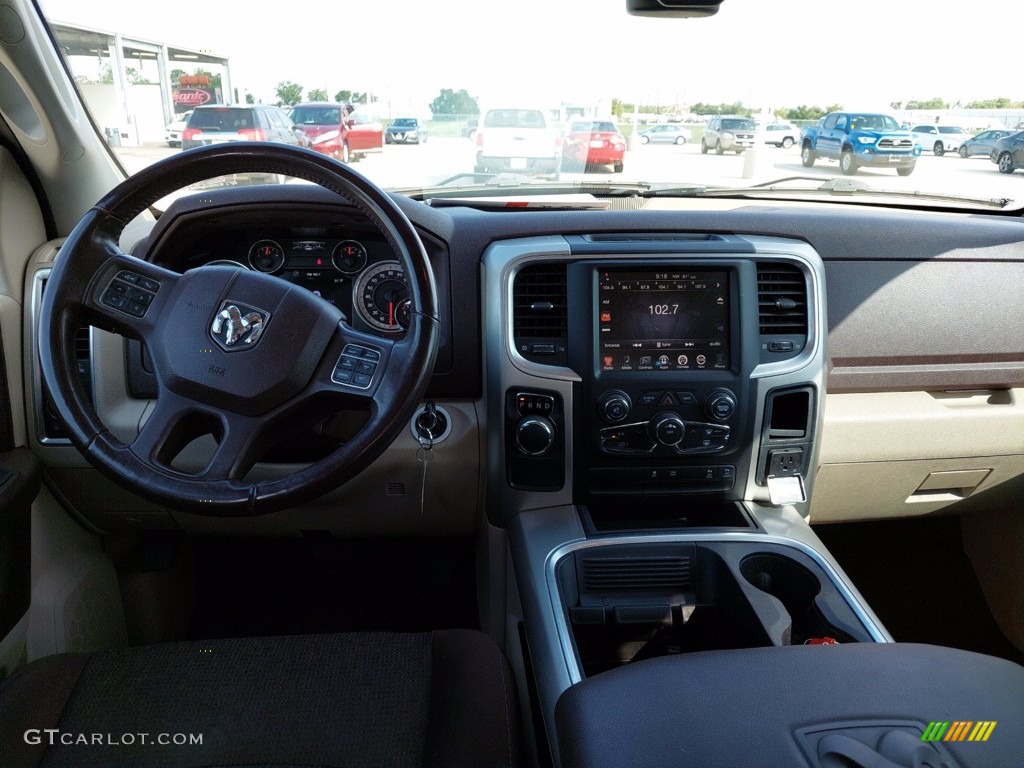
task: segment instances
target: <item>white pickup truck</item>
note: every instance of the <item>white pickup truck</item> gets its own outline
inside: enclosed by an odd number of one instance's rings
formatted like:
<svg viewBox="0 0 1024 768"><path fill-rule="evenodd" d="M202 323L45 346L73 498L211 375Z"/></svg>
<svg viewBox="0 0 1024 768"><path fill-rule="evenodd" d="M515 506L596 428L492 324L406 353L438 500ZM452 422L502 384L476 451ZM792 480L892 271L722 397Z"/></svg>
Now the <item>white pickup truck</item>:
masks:
<svg viewBox="0 0 1024 768"><path fill-rule="evenodd" d="M474 172L479 174L508 172L534 176L542 175L557 179L561 163L562 138L555 124L546 111L540 108L509 107L488 109L485 113L476 133L476 156Z"/></svg>

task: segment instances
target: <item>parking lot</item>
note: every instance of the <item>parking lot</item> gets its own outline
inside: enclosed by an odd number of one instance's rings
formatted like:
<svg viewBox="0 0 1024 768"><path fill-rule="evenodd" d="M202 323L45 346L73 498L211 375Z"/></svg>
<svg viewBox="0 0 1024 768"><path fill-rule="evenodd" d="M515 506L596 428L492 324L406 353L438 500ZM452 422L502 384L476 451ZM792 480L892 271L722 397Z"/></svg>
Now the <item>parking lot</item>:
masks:
<svg viewBox="0 0 1024 768"><path fill-rule="evenodd" d="M589 179L671 182L685 184L740 186L794 176L810 177L809 184L841 175L837 163L820 160L811 168L802 167L797 146L787 150L770 146L758 150L755 173L750 179L743 175L749 162L744 155L702 155L698 143L682 145L641 145L626 152L623 174L615 174L603 167L586 174L562 174L563 180ZM861 168L854 177L876 189L939 192L972 197L1024 199L1024 173L1001 174L987 157L961 158L952 152L939 158L925 152L919 159L915 172L910 177L898 177L894 171L883 168ZM385 145L382 152L369 155L352 166L384 188L437 185L459 172L472 173L475 148L470 139L437 137L422 145ZM115 151L128 171L133 172L159 159L177 154L181 150L154 144L141 147L118 147Z"/></svg>

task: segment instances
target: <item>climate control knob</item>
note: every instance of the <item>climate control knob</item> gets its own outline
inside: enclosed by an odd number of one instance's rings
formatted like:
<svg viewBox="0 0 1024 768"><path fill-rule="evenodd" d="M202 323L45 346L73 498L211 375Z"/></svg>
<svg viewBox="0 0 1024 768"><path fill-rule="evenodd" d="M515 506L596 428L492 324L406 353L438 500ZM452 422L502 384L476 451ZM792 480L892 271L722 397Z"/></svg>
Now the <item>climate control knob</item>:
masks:
<svg viewBox="0 0 1024 768"><path fill-rule="evenodd" d="M725 421L733 415L737 407L737 403L735 397L731 391L723 389L718 389L709 394L705 401L704 407L706 412L709 417L719 421Z"/></svg>
<svg viewBox="0 0 1024 768"><path fill-rule="evenodd" d="M631 409L631 402L628 395L620 391L611 391L602 396L598 407L599 413L604 420L613 424L622 422L628 417Z"/></svg>
<svg viewBox="0 0 1024 768"><path fill-rule="evenodd" d="M519 451L530 456L542 456L548 453L554 445L556 436L555 426L550 420L542 416L529 416L520 420L515 427L514 436L515 444Z"/></svg>
<svg viewBox="0 0 1024 768"><path fill-rule="evenodd" d="M675 412L664 412L656 415L650 422L651 437L662 445L670 447L677 445L683 438L685 430L685 424Z"/></svg>

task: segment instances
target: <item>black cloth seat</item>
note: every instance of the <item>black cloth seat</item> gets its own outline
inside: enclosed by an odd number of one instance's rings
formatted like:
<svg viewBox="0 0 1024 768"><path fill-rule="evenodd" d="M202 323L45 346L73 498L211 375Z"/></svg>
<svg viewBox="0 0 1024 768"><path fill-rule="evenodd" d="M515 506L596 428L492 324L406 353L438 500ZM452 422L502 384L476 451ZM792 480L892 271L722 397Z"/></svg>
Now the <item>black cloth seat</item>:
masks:
<svg viewBox="0 0 1024 768"><path fill-rule="evenodd" d="M507 661L495 643L484 634L466 629L417 634L373 633L273 637L173 643L89 654L52 656L35 661L13 674L0 689L0 747L4 767L83 768L120 766L198 768L207 766L258 767L411 766L515 766L521 761L518 704ZM201 736L202 743L175 744L179 734Z"/></svg>

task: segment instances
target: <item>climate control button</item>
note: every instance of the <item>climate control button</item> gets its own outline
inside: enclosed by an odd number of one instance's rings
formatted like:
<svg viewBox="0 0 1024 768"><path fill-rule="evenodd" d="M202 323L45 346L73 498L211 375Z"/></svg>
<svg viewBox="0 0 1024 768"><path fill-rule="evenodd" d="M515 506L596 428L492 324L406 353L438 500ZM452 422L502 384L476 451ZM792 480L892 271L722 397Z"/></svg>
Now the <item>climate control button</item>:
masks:
<svg viewBox="0 0 1024 768"><path fill-rule="evenodd" d="M729 390L721 389L716 390L709 394L705 401L705 410L709 417L722 421L729 419L735 412L737 405L735 397Z"/></svg>
<svg viewBox="0 0 1024 768"><path fill-rule="evenodd" d="M629 415L631 408L631 403L628 395L620 391L612 391L603 395L599 403L598 409L599 413L604 420L613 424L619 423L625 420Z"/></svg>
<svg viewBox="0 0 1024 768"><path fill-rule="evenodd" d="M662 445L670 447L679 444L683 438L686 425L675 412L666 412L656 415L650 422L651 433L653 438Z"/></svg>

